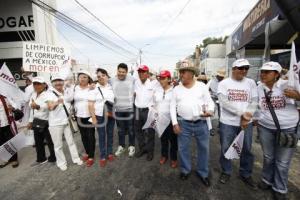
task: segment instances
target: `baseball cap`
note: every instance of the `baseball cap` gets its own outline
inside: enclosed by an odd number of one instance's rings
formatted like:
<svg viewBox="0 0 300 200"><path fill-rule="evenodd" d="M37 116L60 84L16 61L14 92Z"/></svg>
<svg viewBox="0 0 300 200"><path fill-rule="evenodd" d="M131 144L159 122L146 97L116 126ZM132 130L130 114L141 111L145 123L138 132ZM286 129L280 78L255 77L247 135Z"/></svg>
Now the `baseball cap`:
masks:
<svg viewBox="0 0 300 200"><path fill-rule="evenodd" d="M248 60L246 59L239 59L235 61L234 62L232 65L232 67L240 67L247 66L251 66Z"/></svg>
<svg viewBox="0 0 300 200"><path fill-rule="evenodd" d="M272 71L276 71L280 73L281 73L282 69L281 65L277 62L266 62L268 63L264 63L260 70Z"/></svg>
<svg viewBox="0 0 300 200"><path fill-rule="evenodd" d="M166 78L166 77L170 78L171 77L171 73L167 70L163 70L159 73L158 77L162 78Z"/></svg>
<svg viewBox="0 0 300 200"><path fill-rule="evenodd" d="M90 77L91 80L92 78L92 77L90 73L86 70L80 70L78 73L78 77L80 74L84 74Z"/></svg>
<svg viewBox="0 0 300 200"><path fill-rule="evenodd" d="M64 79L61 75L55 74L57 75L53 75L51 79L51 83L52 82L56 80L60 80L64 81Z"/></svg>
<svg viewBox="0 0 300 200"><path fill-rule="evenodd" d="M33 83L46 83L44 78L42 77L34 77L32 80Z"/></svg>
<svg viewBox="0 0 300 200"><path fill-rule="evenodd" d="M145 65L141 65L140 67L139 65L138 71L149 71L149 67Z"/></svg>

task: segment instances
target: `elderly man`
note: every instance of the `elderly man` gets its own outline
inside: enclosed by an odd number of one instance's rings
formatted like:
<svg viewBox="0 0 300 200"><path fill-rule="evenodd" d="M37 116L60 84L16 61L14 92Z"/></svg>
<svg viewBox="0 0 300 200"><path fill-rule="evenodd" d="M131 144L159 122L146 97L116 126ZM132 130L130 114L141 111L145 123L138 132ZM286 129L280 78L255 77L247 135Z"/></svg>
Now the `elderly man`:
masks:
<svg viewBox="0 0 300 200"><path fill-rule="evenodd" d="M239 173L242 181L252 188L256 189L256 185L251 177L253 167L254 157L251 152L253 127L252 122L252 116L256 109L258 100L257 87L253 79L246 78L250 65L247 59L239 59L234 62L232 68L232 76L219 83L218 90L218 98L220 102L221 111L220 122L220 132L221 152L220 161L222 172L219 181L224 184L229 180L232 170L231 160L226 159L224 155L235 138L241 130L245 131L244 141L240 161L240 169Z"/></svg>
<svg viewBox="0 0 300 200"><path fill-rule="evenodd" d="M180 168L181 172L180 177L183 181L187 179L191 171L191 157L190 148L192 135L196 138L197 144L197 174L204 185L208 187L210 186L209 175L209 131L207 123L207 118L213 116L214 103L210 96L207 86L203 83L195 81L196 68L192 67L188 61L184 61L179 69L181 84L175 87L173 92L173 96L170 107L171 117L174 131L178 136L178 146L180 161Z"/></svg>

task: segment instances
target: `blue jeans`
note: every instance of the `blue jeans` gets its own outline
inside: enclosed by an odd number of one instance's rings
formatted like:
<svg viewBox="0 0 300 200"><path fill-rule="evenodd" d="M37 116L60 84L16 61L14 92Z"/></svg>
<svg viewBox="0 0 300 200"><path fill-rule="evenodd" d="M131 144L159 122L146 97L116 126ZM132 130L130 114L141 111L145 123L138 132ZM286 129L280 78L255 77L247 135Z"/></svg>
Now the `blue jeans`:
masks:
<svg viewBox="0 0 300 200"><path fill-rule="evenodd" d="M187 174L191 172L192 165L191 164L191 154L190 149L192 136L196 137L197 147L197 172L200 176L204 178L208 177L209 173L209 132L206 120L200 120L196 122L192 122L184 120L178 120L179 125L181 129L181 133L178 136L178 149L180 161L180 169L182 173Z"/></svg>
<svg viewBox="0 0 300 200"><path fill-rule="evenodd" d="M274 191L282 193L288 193L287 183L288 185L288 173L290 165L295 149L293 148L286 148L280 147L276 145L276 130L269 129L260 125L259 124L258 130L260 141L262 146L263 154L263 160L262 179L266 184L271 185ZM296 128L282 130L286 133L295 134Z"/></svg>
<svg viewBox="0 0 300 200"><path fill-rule="evenodd" d="M97 130L99 137L100 158L101 159L106 159L108 155L114 154L113 153L113 133L114 129L115 119L110 117L96 116L97 118L97 124L98 122Z"/></svg>
<svg viewBox="0 0 300 200"><path fill-rule="evenodd" d="M224 124L220 122L220 138L221 148L220 163L222 170L222 172L228 175L231 175L232 171L232 165L231 160L226 159L224 155L234 140L241 130L241 127L237 126L233 126ZM240 176L247 178L251 176L253 168L254 160L254 156L251 151L252 143L253 124L252 123L248 125L248 127L244 130L245 132L243 146L243 147L240 159L240 168L239 170Z"/></svg>
<svg viewBox="0 0 300 200"><path fill-rule="evenodd" d="M129 141L129 146L135 146L135 136L133 122L134 124L134 112L117 112L115 113L117 126L118 127L119 143L120 146L125 147L125 137L126 133L128 133Z"/></svg>

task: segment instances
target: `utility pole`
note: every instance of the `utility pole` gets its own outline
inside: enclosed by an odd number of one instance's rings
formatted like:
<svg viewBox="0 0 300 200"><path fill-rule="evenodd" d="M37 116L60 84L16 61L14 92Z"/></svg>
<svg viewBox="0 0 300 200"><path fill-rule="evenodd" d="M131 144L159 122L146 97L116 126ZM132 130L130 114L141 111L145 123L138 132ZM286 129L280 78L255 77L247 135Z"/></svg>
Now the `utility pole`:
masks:
<svg viewBox="0 0 300 200"><path fill-rule="evenodd" d="M142 49L140 49L139 52L140 61L140 65L142 65Z"/></svg>

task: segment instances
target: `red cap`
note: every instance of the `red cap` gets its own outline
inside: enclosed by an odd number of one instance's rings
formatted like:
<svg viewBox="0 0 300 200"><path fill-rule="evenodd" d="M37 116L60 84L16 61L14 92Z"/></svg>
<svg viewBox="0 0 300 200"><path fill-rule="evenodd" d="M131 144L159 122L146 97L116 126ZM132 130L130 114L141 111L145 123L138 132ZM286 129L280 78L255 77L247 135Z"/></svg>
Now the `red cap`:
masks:
<svg viewBox="0 0 300 200"><path fill-rule="evenodd" d="M139 66L138 71L149 71L149 70L148 66L144 65L140 65L142 66Z"/></svg>
<svg viewBox="0 0 300 200"><path fill-rule="evenodd" d="M167 70L163 70L163 72L162 70L158 76L161 78L165 78L166 77L171 78L171 73Z"/></svg>

